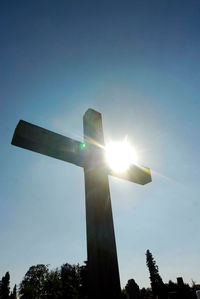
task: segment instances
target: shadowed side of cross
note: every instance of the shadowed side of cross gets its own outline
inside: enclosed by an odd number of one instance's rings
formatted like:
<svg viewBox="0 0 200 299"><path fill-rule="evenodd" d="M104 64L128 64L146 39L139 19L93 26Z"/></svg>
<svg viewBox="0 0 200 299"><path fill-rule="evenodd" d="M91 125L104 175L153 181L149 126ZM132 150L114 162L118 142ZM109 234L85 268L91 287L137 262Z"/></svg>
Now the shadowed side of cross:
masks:
<svg viewBox="0 0 200 299"><path fill-rule="evenodd" d="M83 168L85 177L86 211L87 239L88 264L89 280L89 298L102 299L119 299L121 295L118 265L112 212L109 187L108 178L108 174L110 174L142 185L151 182L151 174L149 169L142 166L132 165L125 173L115 173L106 165L104 151L104 142L102 120L100 113L89 108L84 116L84 143L79 142L26 122L21 120L17 126L11 144L36 152L68 162L72 163Z"/></svg>
<svg viewBox="0 0 200 299"><path fill-rule="evenodd" d="M61 160L71 163L83 168L87 166L91 161L91 157L87 150L87 146L83 147L83 143L45 129L22 120L20 120L15 130L13 138L11 144L26 149ZM108 174L114 176L139 184L143 185L151 182L151 176L150 169L146 167L139 165L131 165L129 169L123 173L118 173L109 168L105 165L107 169ZM94 140L86 136L86 142L90 143L90 149L91 153L93 150L104 151L102 143L99 147ZM92 163L99 163L97 160Z"/></svg>

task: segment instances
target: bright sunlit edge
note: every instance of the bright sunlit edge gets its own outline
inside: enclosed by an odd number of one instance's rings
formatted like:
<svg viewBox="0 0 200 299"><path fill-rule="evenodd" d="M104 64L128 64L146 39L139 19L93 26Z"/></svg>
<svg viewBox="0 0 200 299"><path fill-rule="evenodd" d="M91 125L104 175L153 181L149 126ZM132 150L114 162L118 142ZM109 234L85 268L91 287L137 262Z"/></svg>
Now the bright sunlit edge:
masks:
<svg viewBox="0 0 200 299"><path fill-rule="evenodd" d="M137 155L135 150L127 140L127 136L123 141L109 141L105 147L105 155L108 165L111 169L112 170L118 173L122 173L128 170L128 169L132 164L136 164L137 160L138 160Z"/></svg>

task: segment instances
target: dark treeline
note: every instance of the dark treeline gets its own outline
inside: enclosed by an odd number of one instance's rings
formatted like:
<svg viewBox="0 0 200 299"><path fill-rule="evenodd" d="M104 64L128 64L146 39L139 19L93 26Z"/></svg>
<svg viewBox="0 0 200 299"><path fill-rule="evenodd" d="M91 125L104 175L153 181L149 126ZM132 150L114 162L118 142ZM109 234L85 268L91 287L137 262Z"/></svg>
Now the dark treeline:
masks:
<svg viewBox="0 0 200 299"><path fill-rule="evenodd" d="M48 265L40 264L30 267L18 287L14 286L13 290L10 289L10 275L8 271L0 281L0 299L65 299L88 299L87 261L85 264L81 266L79 264L75 265L71 265L67 263L58 268L51 270ZM151 288L140 288L134 279L130 279L122 291L122 299L178 299L182 298L187 299L196 299L196 290L200 289L200 285L193 283L191 287L187 284L184 283L181 277L178 278L176 283L170 280L167 284L162 281L158 268L151 252L147 249L146 256L146 263L149 271L150 277Z"/></svg>
<svg viewBox="0 0 200 299"><path fill-rule="evenodd" d="M71 265L67 263L62 265L58 270L58 268L50 270L48 266L43 264L39 264L34 266L31 266L25 275L18 287L18 290L14 287L13 291L10 292L10 276L8 271L0 282L0 299L14 299L18 298L25 299L62 299L66 298L71 299L86 299L88 287L87 286L87 264L82 266L76 265Z"/></svg>
<svg viewBox="0 0 200 299"><path fill-rule="evenodd" d="M177 279L177 283L173 282L170 280L168 284L164 283L159 273L159 271L158 266L157 266L152 254L148 249L146 252L146 264L148 268L150 276L151 290L151 294L148 294L148 296L142 298L150 298L157 299L155 298L164 299L196 299L196 292L199 288L200 290L200 285L197 285L193 282L192 288L187 284L184 283L182 277L178 277ZM142 297L136 297L136 298L140 298ZM131 297L131 298L135 298L135 297Z"/></svg>

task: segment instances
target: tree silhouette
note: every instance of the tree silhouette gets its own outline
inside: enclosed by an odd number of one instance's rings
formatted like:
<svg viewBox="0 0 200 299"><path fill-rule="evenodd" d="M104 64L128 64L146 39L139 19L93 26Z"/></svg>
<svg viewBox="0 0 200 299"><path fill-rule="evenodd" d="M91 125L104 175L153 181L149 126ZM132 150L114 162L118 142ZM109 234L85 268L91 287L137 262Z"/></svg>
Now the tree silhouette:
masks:
<svg viewBox="0 0 200 299"><path fill-rule="evenodd" d="M63 293L63 299L65 298L74 299L72 298L77 298L79 293L80 277L79 269L79 265L71 265L67 263L61 266L61 277Z"/></svg>
<svg viewBox="0 0 200 299"><path fill-rule="evenodd" d="M80 278L79 293L81 298L83 299L87 299L88 297L88 268L87 261L84 261L85 265L81 266L80 268L79 275L80 273Z"/></svg>
<svg viewBox="0 0 200 299"><path fill-rule="evenodd" d="M47 299L58 299L62 298L62 285L60 277L60 273L58 269L56 269L48 272L46 279L44 283L44 287Z"/></svg>
<svg viewBox="0 0 200 299"><path fill-rule="evenodd" d="M167 288L169 293L173 293L171 292L176 293L177 291L177 284L173 282L170 280L169 281L167 285L166 283Z"/></svg>
<svg viewBox="0 0 200 299"><path fill-rule="evenodd" d="M140 292L140 299L147 299L152 298L152 289L150 288L145 288L147 289L143 288L142 288Z"/></svg>
<svg viewBox="0 0 200 299"><path fill-rule="evenodd" d="M30 267L19 286L19 299L88 299L88 278L87 261L84 265L71 265L67 263L64 264L59 268L49 271L48 266L41 264ZM134 279L128 280L126 287L122 290L121 299L150 299L154 298L165 299L177 299L181 298L188 299L196 299L196 291L200 289L200 285L198 285L193 281L192 287L184 283L182 277L177 277L177 283L175 283L170 280L168 284L164 284L159 274L158 267L151 253L148 249L146 252L146 263L149 270L151 283L151 288L142 288L141 291ZM17 287L15 285L10 295L10 275L7 271L0 281L0 299L17 299Z"/></svg>
<svg viewBox="0 0 200 299"><path fill-rule="evenodd" d="M125 288L126 292L127 295L128 293L128 298L131 299L139 299L140 297L140 291L139 287L135 281L134 279L130 279L129 281L128 279L128 282Z"/></svg>
<svg viewBox="0 0 200 299"><path fill-rule="evenodd" d="M0 288L0 299L9 299L10 287L10 276L9 272L6 272L5 276L3 276L1 281Z"/></svg>
<svg viewBox="0 0 200 299"><path fill-rule="evenodd" d="M60 269L56 269L50 271L46 265L41 264L34 266L30 267L21 283L19 287L19 294L21 299L83 299L87 299L88 290L87 277L87 263L83 266L75 265L71 265L67 263L62 265ZM10 299L14 299L13 297Z"/></svg>
<svg viewBox="0 0 200 299"><path fill-rule="evenodd" d="M12 292L11 293L9 298L12 299L17 299L17 290L16 283L15 285Z"/></svg>
<svg viewBox="0 0 200 299"><path fill-rule="evenodd" d="M152 289L153 297L155 298L157 294L160 298L166 298L167 296L167 292L166 287L163 282L162 279L159 274L158 266L157 266L152 254L151 253L148 249L146 252L146 263L149 270L150 276L151 285Z"/></svg>
<svg viewBox="0 0 200 299"><path fill-rule="evenodd" d="M183 280L183 278L182 277L178 277L177 280L177 288L178 298L190 299L192 296L192 291L189 286L189 285L184 283Z"/></svg>
<svg viewBox="0 0 200 299"><path fill-rule="evenodd" d="M45 284L48 274L48 268L47 266L42 264L38 264L38 265L30 267L21 283L20 284L19 290L20 298L29 299L38 299L45 298L46 293Z"/></svg>

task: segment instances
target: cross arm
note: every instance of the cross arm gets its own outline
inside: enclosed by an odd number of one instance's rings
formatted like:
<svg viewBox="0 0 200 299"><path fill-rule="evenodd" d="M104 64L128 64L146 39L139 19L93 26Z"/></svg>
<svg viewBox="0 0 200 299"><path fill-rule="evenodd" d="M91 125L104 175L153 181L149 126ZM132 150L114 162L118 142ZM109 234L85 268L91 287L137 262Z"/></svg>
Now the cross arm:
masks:
<svg viewBox="0 0 200 299"><path fill-rule="evenodd" d="M110 168L108 171L109 174L116 177L133 182L139 184L144 185L151 182L152 180L151 176L151 172L149 168L139 165L131 165L126 171L121 173L117 173L113 171Z"/></svg>
<svg viewBox="0 0 200 299"><path fill-rule="evenodd" d="M11 144L20 147L45 155L62 160L68 162L72 163L78 166L83 167L84 158L83 153L81 149L81 143L77 141L59 134L53 132L32 124L22 120L20 120L15 130Z"/></svg>
<svg viewBox="0 0 200 299"><path fill-rule="evenodd" d="M88 167L85 165L90 165L95 168L95 161L92 162L91 155L85 151L81 149L81 142L72 139L45 129L22 120L20 120L15 130L11 144L29 150L61 160L74 164L80 167ZM108 168L107 167L108 174L113 176L143 185L151 182L151 174L149 168L144 167L136 165L132 165L126 172L121 173L117 173ZM91 145L91 148L99 150L95 145Z"/></svg>

